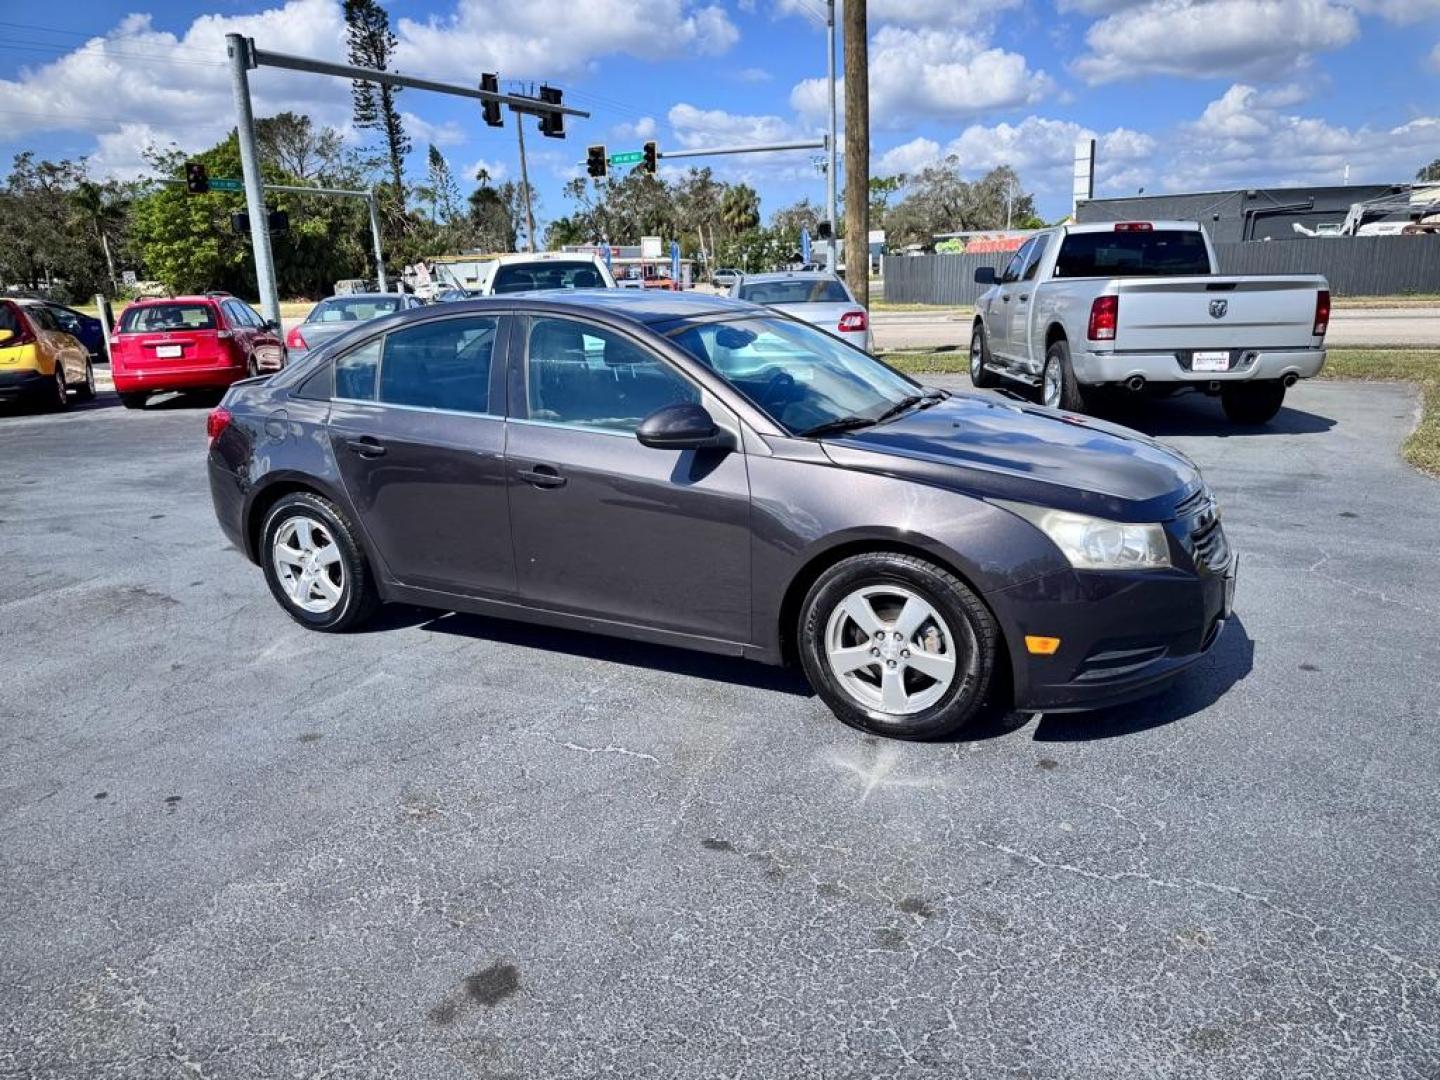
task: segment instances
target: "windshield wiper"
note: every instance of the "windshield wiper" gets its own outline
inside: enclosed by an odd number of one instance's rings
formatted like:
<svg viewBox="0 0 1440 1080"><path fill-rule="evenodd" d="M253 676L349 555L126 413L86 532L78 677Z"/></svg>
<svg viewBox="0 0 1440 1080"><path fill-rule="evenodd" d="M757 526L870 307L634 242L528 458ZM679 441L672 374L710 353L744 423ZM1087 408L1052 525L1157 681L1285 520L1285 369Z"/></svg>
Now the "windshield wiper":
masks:
<svg viewBox="0 0 1440 1080"><path fill-rule="evenodd" d="M877 419L858 416L848 416L831 420L801 431L797 433L800 437L812 437L872 426L877 423Z"/></svg>
<svg viewBox="0 0 1440 1080"><path fill-rule="evenodd" d="M923 395L908 395L887 409L876 417L874 422L878 424L897 416L925 400Z"/></svg>

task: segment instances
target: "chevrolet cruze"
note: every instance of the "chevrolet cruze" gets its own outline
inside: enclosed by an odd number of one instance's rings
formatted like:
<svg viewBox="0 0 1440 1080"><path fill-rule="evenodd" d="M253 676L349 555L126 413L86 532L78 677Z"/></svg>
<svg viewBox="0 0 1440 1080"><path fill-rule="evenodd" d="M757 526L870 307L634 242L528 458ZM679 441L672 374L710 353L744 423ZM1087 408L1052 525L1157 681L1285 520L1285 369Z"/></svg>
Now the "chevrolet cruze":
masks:
<svg viewBox="0 0 1440 1080"><path fill-rule="evenodd" d="M616 291L505 296L404 312L367 323L275 376L236 384L210 418L209 479L221 528L262 569L274 598L295 621L321 632L355 628L385 600L473 612L801 666L816 691L843 722L892 737L932 738L958 732L992 696L1034 712L1091 709L1138 697L1167 683L1211 649L1230 611L1235 566L1213 498L1192 463L1144 436L1097 420L994 397L930 390L821 330L749 303L713 297Z"/></svg>

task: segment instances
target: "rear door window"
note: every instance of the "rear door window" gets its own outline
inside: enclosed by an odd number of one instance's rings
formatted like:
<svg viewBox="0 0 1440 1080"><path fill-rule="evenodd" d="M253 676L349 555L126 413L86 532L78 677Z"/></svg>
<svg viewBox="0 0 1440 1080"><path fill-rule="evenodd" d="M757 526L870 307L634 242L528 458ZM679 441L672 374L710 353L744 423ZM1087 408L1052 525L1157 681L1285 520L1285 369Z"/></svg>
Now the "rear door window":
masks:
<svg viewBox="0 0 1440 1080"><path fill-rule="evenodd" d="M377 338L370 341L337 357L334 363L334 396L338 398L373 402L383 341Z"/></svg>
<svg viewBox="0 0 1440 1080"><path fill-rule="evenodd" d="M128 308L122 317L119 329L121 333L209 330L215 329L214 309L209 304L151 304Z"/></svg>
<svg viewBox="0 0 1440 1080"><path fill-rule="evenodd" d="M498 316L479 316L437 320L397 330L385 335L380 367L379 400L384 403L483 414L489 412L489 389L493 353L499 325Z"/></svg>
<svg viewBox="0 0 1440 1080"><path fill-rule="evenodd" d="M1155 230L1151 231L1109 231L1073 233L1065 237L1058 256L1054 272L1055 277L1202 276L1210 274L1209 256L1202 233L1197 230Z"/></svg>

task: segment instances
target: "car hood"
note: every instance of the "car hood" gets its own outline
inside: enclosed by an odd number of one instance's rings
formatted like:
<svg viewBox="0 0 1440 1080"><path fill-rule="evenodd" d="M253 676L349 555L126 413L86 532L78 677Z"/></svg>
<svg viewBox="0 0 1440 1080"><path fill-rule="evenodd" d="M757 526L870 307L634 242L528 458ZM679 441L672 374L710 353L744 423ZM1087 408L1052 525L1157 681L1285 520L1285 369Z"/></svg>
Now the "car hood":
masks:
<svg viewBox="0 0 1440 1080"><path fill-rule="evenodd" d="M1033 406L987 395L955 394L931 407L913 410L879 426L846 433L824 440L825 452L837 465L899 475L987 498L1007 499L1128 521L1168 520L1176 503L1198 489L1202 482L1197 468L1182 455L1137 432L1092 418Z"/></svg>

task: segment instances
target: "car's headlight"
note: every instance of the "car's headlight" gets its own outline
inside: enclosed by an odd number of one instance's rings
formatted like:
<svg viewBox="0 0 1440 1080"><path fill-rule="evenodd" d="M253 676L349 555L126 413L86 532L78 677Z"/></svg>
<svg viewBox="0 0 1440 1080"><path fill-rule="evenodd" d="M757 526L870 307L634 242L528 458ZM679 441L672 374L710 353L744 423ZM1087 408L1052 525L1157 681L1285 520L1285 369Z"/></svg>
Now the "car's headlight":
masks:
<svg viewBox="0 0 1440 1080"><path fill-rule="evenodd" d="M1093 570L1157 569L1170 567L1169 548L1163 526L1149 523L1120 523L1072 512L1013 502L996 500L997 504L1025 519L1046 534L1075 568Z"/></svg>

